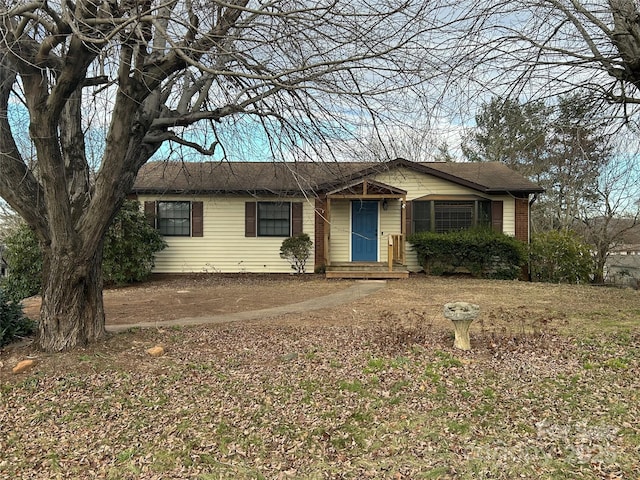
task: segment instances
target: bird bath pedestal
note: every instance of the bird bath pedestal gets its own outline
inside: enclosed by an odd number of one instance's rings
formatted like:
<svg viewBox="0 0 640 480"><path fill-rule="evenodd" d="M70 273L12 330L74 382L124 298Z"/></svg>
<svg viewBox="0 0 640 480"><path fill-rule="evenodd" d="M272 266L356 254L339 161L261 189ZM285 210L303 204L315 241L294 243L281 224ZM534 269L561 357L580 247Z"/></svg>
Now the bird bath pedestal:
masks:
<svg viewBox="0 0 640 480"><path fill-rule="evenodd" d="M443 315L454 323L455 334L454 347L463 350L470 350L469 327L471 323L479 314L479 305L464 302L452 302L444 305Z"/></svg>

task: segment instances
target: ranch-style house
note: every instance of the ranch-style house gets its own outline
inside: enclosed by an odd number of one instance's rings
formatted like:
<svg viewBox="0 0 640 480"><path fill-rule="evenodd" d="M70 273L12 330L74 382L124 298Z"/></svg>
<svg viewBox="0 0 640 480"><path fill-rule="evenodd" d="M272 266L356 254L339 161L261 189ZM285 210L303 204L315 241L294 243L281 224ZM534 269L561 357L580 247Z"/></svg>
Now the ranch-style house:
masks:
<svg viewBox="0 0 640 480"><path fill-rule="evenodd" d="M328 277L401 278L421 268L406 239L408 234L428 230L440 232L486 225L528 243L530 234L530 204L543 189L501 163L416 162L397 159L383 162L152 162L145 165L139 173L131 195L141 202L149 219L164 237L169 247L156 255L154 273L291 273L290 263L280 257L280 247L284 238L304 232L314 241L313 254L307 265L307 271L324 270Z"/></svg>

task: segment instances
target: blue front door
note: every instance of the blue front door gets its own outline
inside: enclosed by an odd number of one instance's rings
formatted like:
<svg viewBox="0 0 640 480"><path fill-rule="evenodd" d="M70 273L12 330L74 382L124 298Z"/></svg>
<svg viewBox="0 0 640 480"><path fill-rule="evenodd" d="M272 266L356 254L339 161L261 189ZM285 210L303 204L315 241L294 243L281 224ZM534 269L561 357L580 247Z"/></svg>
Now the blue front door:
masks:
<svg viewBox="0 0 640 480"><path fill-rule="evenodd" d="M378 201L361 201L357 200L352 202L352 233L351 237L352 249L352 261L377 261L377 253L378 243L377 239L378 231Z"/></svg>

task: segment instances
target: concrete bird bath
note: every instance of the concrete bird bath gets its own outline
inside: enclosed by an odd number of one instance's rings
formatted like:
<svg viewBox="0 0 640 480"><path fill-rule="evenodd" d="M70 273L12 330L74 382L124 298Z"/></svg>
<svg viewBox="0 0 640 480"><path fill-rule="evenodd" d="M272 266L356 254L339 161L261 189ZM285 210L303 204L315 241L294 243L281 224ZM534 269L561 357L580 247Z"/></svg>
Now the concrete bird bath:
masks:
<svg viewBox="0 0 640 480"><path fill-rule="evenodd" d="M445 304L443 312L444 316L452 321L454 325L455 333L454 347L463 350L470 350L469 327L473 320L478 317L480 307L478 305L459 301Z"/></svg>

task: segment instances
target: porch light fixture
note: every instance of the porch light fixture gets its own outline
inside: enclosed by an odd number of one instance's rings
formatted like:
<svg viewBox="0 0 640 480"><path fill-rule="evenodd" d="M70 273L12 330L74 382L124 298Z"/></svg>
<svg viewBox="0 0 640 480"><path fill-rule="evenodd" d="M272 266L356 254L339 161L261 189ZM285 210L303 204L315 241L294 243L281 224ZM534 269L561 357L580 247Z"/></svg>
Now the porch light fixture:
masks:
<svg viewBox="0 0 640 480"><path fill-rule="evenodd" d="M384 211L388 210L388 202L386 198L384 200L383 198L382 207Z"/></svg>

